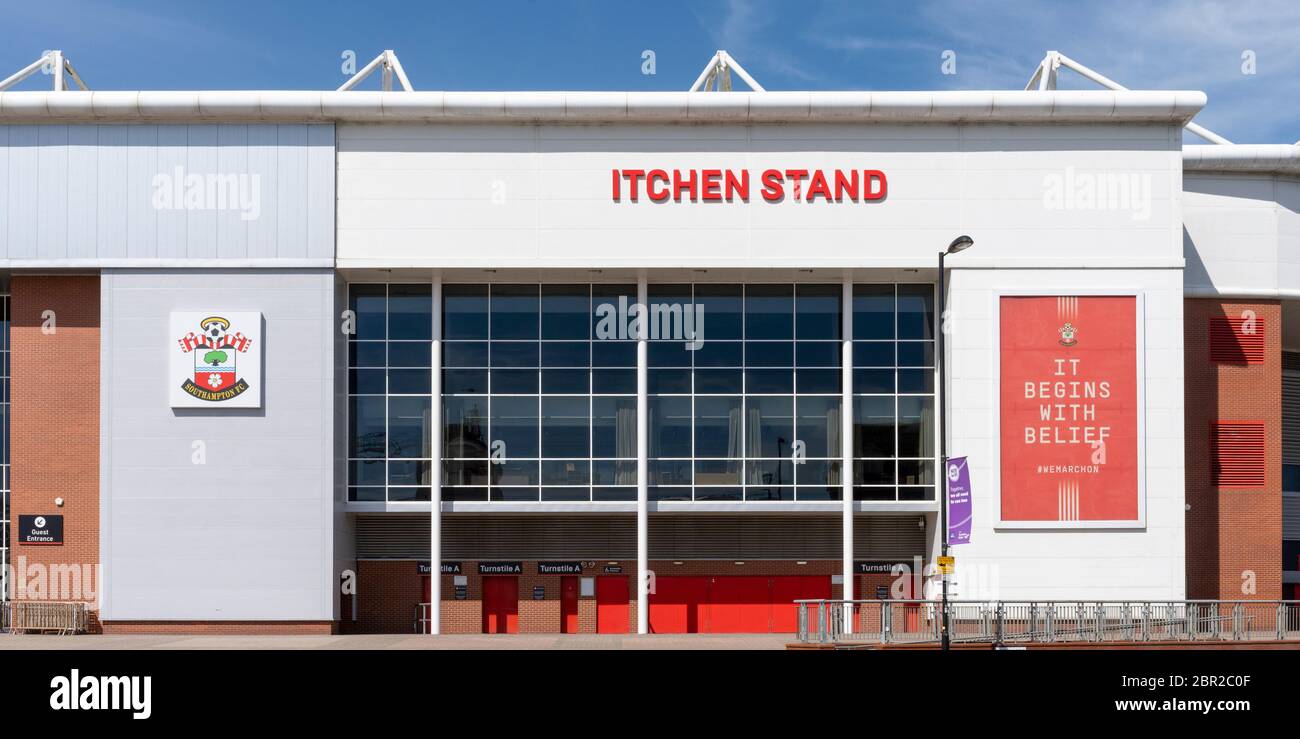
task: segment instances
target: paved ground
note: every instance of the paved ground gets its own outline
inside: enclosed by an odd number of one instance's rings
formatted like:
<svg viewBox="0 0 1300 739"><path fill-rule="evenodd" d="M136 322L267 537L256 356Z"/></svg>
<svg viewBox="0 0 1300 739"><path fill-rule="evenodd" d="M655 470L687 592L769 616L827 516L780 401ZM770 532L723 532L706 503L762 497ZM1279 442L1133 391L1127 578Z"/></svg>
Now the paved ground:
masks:
<svg viewBox="0 0 1300 739"><path fill-rule="evenodd" d="M794 638L792 634L717 635L661 635L639 636L599 635L450 635L434 637L411 635L287 636L187 636L165 635L87 635L73 636L0 634L0 650L29 650L200 649L213 650L236 649L356 649L369 650L412 649L619 650L671 649L744 650L783 650Z"/></svg>

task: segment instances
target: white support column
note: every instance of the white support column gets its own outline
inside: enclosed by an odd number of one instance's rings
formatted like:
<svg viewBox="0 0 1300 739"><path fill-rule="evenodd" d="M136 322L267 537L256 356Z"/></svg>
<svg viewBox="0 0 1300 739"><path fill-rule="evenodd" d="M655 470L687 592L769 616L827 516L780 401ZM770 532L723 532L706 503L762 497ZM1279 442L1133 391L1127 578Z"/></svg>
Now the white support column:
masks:
<svg viewBox="0 0 1300 739"><path fill-rule="evenodd" d="M842 533L843 583L842 598L847 601L854 599L854 511L853 488L853 343L853 276L849 273L844 276L842 295L842 398L841 425L841 445ZM852 630L852 606L845 606L845 628Z"/></svg>
<svg viewBox="0 0 1300 739"><path fill-rule="evenodd" d="M637 302L641 318L637 341L637 634L649 634L648 603L648 374L648 316L645 312L648 305L648 284L645 272L641 271L638 276L637 291Z"/></svg>
<svg viewBox="0 0 1300 739"><path fill-rule="evenodd" d="M430 472L431 508L430 531L430 579L429 634L440 635L441 571L441 489L443 481L442 451L443 443L442 437L441 364L442 317L442 282L440 272L434 271L432 294L433 304L432 308L431 389L431 452L433 459Z"/></svg>

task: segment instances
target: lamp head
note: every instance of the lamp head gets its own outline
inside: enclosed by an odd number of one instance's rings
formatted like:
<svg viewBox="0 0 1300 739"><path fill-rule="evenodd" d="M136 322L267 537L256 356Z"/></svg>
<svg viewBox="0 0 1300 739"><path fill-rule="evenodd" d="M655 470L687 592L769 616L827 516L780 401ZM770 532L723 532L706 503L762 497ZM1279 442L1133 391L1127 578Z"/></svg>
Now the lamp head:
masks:
<svg viewBox="0 0 1300 739"><path fill-rule="evenodd" d="M952 241L945 252L947 254L954 254L969 248L974 245L974 241L969 235L961 235Z"/></svg>

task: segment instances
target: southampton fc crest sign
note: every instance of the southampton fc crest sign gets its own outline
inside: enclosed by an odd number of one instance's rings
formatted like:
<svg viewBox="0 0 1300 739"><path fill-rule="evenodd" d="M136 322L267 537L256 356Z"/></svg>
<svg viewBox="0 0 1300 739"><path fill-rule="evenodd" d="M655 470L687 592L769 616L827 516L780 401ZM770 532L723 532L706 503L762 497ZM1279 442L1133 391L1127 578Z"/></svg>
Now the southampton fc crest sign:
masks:
<svg viewBox="0 0 1300 739"><path fill-rule="evenodd" d="M254 312L211 312L171 313L172 342L169 379L171 407L256 408L261 406L261 314Z"/></svg>

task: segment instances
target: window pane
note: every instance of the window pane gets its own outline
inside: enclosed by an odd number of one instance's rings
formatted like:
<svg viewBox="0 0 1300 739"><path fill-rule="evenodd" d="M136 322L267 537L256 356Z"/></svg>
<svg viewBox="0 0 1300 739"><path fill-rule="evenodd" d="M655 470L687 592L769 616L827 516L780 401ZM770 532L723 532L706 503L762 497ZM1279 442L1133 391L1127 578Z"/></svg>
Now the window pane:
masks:
<svg viewBox="0 0 1300 739"><path fill-rule="evenodd" d="M855 367L895 367L895 342L873 342L853 342L853 363Z"/></svg>
<svg viewBox="0 0 1300 739"><path fill-rule="evenodd" d="M614 285L596 284L591 286L592 302L590 321L592 325L591 337L602 340L633 339L625 334L628 328L626 310L637 301L637 287L633 285Z"/></svg>
<svg viewBox="0 0 1300 739"><path fill-rule="evenodd" d="M491 410L490 433L493 447L499 442L503 444L503 451L506 459L516 459L538 457L539 439L538 399L534 397L492 397L491 402Z"/></svg>
<svg viewBox="0 0 1300 739"><path fill-rule="evenodd" d="M431 458L431 425L430 421L431 399L426 397L389 397L388 402L388 457L393 458Z"/></svg>
<svg viewBox="0 0 1300 739"><path fill-rule="evenodd" d="M741 397L697 397L695 403L694 427L695 437L695 457L725 457L738 458L742 456L741 435Z"/></svg>
<svg viewBox="0 0 1300 739"><path fill-rule="evenodd" d="M696 286L694 303L703 308L703 336L706 342L717 340L738 339L742 338L743 311L743 289L741 285L700 284Z"/></svg>
<svg viewBox="0 0 1300 739"><path fill-rule="evenodd" d="M539 287L535 285L495 285L491 286L490 316L491 339L538 339L539 305Z"/></svg>
<svg viewBox="0 0 1300 739"><path fill-rule="evenodd" d="M467 369L450 369L443 372L443 392L449 394L472 393L484 393L488 391L488 370Z"/></svg>
<svg viewBox="0 0 1300 739"><path fill-rule="evenodd" d="M590 485L590 462L585 459L581 460L543 460L541 464L541 481L543 485Z"/></svg>
<svg viewBox="0 0 1300 739"><path fill-rule="evenodd" d="M745 334L747 339L793 339L793 285L750 285L746 287L745 304Z"/></svg>
<svg viewBox="0 0 1300 739"><path fill-rule="evenodd" d="M698 460L694 463L695 469L695 483L697 487L704 485L740 485L741 479L742 460L736 459L722 459L720 460Z"/></svg>
<svg viewBox="0 0 1300 739"><path fill-rule="evenodd" d="M675 459L671 460L648 460L649 483L653 485L668 485L691 484L692 478L692 462L688 459Z"/></svg>
<svg viewBox="0 0 1300 739"><path fill-rule="evenodd" d="M385 481L385 462L381 460L350 460L348 464L349 473L348 478L348 484L353 486L362 485L383 485Z"/></svg>
<svg viewBox="0 0 1300 739"><path fill-rule="evenodd" d="M592 367L636 367L636 343L624 341L602 341L598 340L592 343Z"/></svg>
<svg viewBox="0 0 1300 739"><path fill-rule="evenodd" d="M547 458L566 457L590 457L589 438L589 399L585 397L542 397L542 456Z"/></svg>
<svg viewBox="0 0 1300 739"><path fill-rule="evenodd" d="M585 368L590 366L591 350L591 344L587 342L569 342L542 342L541 347L541 363L543 367L562 367Z"/></svg>
<svg viewBox="0 0 1300 739"><path fill-rule="evenodd" d="M449 461L444 463L444 485L451 486L482 486L490 483L490 471L496 468L485 459L467 461Z"/></svg>
<svg viewBox="0 0 1300 739"><path fill-rule="evenodd" d="M702 394L740 394L743 390L742 369L700 369L695 371L695 392Z"/></svg>
<svg viewBox="0 0 1300 739"><path fill-rule="evenodd" d="M515 459L506 461L500 464L492 464L496 471L492 474L498 484L504 486L535 485L539 484L539 462L535 460L527 460Z"/></svg>
<svg viewBox="0 0 1300 739"><path fill-rule="evenodd" d="M354 458L381 458L385 456L386 443L385 438L386 411L385 398L379 397L353 397L349 399L349 416L351 429L348 456Z"/></svg>
<svg viewBox="0 0 1300 739"><path fill-rule="evenodd" d="M534 394L538 393L539 373L537 369L510 370L504 369L496 369L491 372L491 392L495 394Z"/></svg>
<svg viewBox="0 0 1300 739"><path fill-rule="evenodd" d="M651 369L648 373L648 392L652 394L678 394L691 392L691 371L687 369Z"/></svg>
<svg viewBox="0 0 1300 739"><path fill-rule="evenodd" d="M898 339L933 339L933 326L934 322L933 307L934 287L928 284L898 285Z"/></svg>
<svg viewBox="0 0 1300 739"><path fill-rule="evenodd" d="M414 461L407 461L389 460L388 465L388 485L429 485L429 473L431 462L426 460Z"/></svg>
<svg viewBox="0 0 1300 739"><path fill-rule="evenodd" d="M854 306L853 327L854 339L889 340L895 338L894 285L872 285L860 284L854 286Z"/></svg>
<svg viewBox="0 0 1300 739"><path fill-rule="evenodd" d="M790 485L794 483L794 466L790 460L778 459L770 459L766 460L750 460L745 463L745 484L754 485L775 486Z"/></svg>
<svg viewBox="0 0 1300 739"><path fill-rule="evenodd" d="M854 373L854 379L853 392L863 394L877 394L884 393L891 394L895 392L895 371L891 369L856 369Z"/></svg>
<svg viewBox="0 0 1300 739"><path fill-rule="evenodd" d="M927 341L902 341L897 344L898 362L899 367L934 367L934 343Z"/></svg>
<svg viewBox="0 0 1300 739"><path fill-rule="evenodd" d="M694 358L694 367L741 367L743 363L743 343L734 341L716 341L708 340L699 348L692 353Z"/></svg>
<svg viewBox="0 0 1300 739"><path fill-rule="evenodd" d="M498 367L514 369L539 366L539 343L531 341L493 341L490 347L490 362L492 367Z"/></svg>
<svg viewBox="0 0 1300 739"><path fill-rule="evenodd" d="M431 343L423 341L402 341L388 343L388 366L393 367L419 367L426 368L431 367Z"/></svg>
<svg viewBox="0 0 1300 739"><path fill-rule="evenodd" d="M488 339L488 289L486 285L443 285L443 338L448 340L463 339Z"/></svg>
<svg viewBox="0 0 1300 739"><path fill-rule="evenodd" d="M636 460L597 460L592 462L592 483L598 485L636 485Z"/></svg>
<svg viewBox="0 0 1300 739"><path fill-rule="evenodd" d="M384 369L354 369L349 372L351 393L361 395L384 394L386 389L386 373Z"/></svg>
<svg viewBox="0 0 1300 739"><path fill-rule="evenodd" d="M355 333L351 338L355 340L383 340L386 336L386 298L387 286L382 284L377 285L367 284L352 284L349 289L350 301L350 308L356 316Z"/></svg>
<svg viewBox="0 0 1300 739"><path fill-rule="evenodd" d="M443 344L443 367L488 367L488 344L484 342L448 342Z"/></svg>
<svg viewBox="0 0 1300 739"><path fill-rule="evenodd" d="M585 285L541 285L542 327L542 339L586 339L590 337L590 306L589 287Z"/></svg>
<svg viewBox="0 0 1300 739"><path fill-rule="evenodd" d="M635 370L614 369L597 369L592 371L592 392L599 394L614 394L635 393L637 389L636 384L636 375Z"/></svg>
<svg viewBox="0 0 1300 739"><path fill-rule="evenodd" d="M388 338L393 339L411 339L428 340L432 338L432 286L427 284L405 285L395 284L389 286L388 299Z"/></svg>
<svg viewBox="0 0 1300 739"><path fill-rule="evenodd" d="M385 365L386 343L378 341L355 341L349 343L349 367L381 367Z"/></svg>
<svg viewBox="0 0 1300 739"><path fill-rule="evenodd" d="M834 397L800 397L795 401L798 415L797 438L805 444L806 456L810 458L823 457L838 457L841 453L840 445L841 431L840 398Z"/></svg>
<svg viewBox="0 0 1300 739"><path fill-rule="evenodd" d="M636 454L636 397L597 397L592 400L592 433L592 457L619 458L634 458Z"/></svg>
<svg viewBox="0 0 1300 739"><path fill-rule="evenodd" d="M893 485L896 481L895 469L896 463L894 460L854 460L854 485Z"/></svg>
<svg viewBox="0 0 1300 739"><path fill-rule="evenodd" d="M843 289L841 285L821 285L801 284L796 287L796 337L801 340L812 339L840 339L842 323L840 306Z"/></svg>
<svg viewBox="0 0 1300 739"><path fill-rule="evenodd" d="M429 394L431 390L431 369L388 369L389 394Z"/></svg>
<svg viewBox="0 0 1300 739"><path fill-rule="evenodd" d="M745 371L746 385L746 393L754 394L792 393L794 388L794 374L792 370L786 369L749 369Z"/></svg>
<svg viewBox="0 0 1300 739"><path fill-rule="evenodd" d="M899 450L899 457L928 457L933 456L934 417L934 403L933 398L921 396L900 396L898 400Z"/></svg>
<svg viewBox="0 0 1300 739"><path fill-rule="evenodd" d="M797 342L795 351L796 359L795 365L800 368L807 367L841 367L841 345L837 342Z"/></svg>
<svg viewBox="0 0 1300 739"><path fill-rule="evenodd" d="M750 457L769 457L786 458L791 453L793 438L793 418L792 397L751 397L746 399L746 454Z"/></svg>
<svg viewBox="0 0 1300 739"><path fill-rule="evenodd" d="M746 356L746 365L752 367L792 367L794 355L793 350L794 346L793 342L751 342L746 344L745 350Z"/></svg>
<svg viewBox="0 0 1300 739"><path fill-rule="evenodd" d="M444 456L448 458L483 458L488 456L486 413L488 404L486 396L470 397L444 397L443 402L444 432L443 430Z"/></svg>
<svg viewBox="0 0 1300 739"><path fill-rule="evenodd" d="M686 397L650 397L648 403L649 457L691 457L691 399Z"/></svg>
<svg viewBox="0 0 1300 739"><path fill-rule="evenodd" d="M542 371L542 394L581 394L585 395L589 393L589 369L548 369Z"/></svg>
<svg viewBox="0 0 1300 739"><path fill-rule="evenodd" d="M893 457L895 452L895 398L891 396L866 396L854 398L854 457Z"/></svg>

